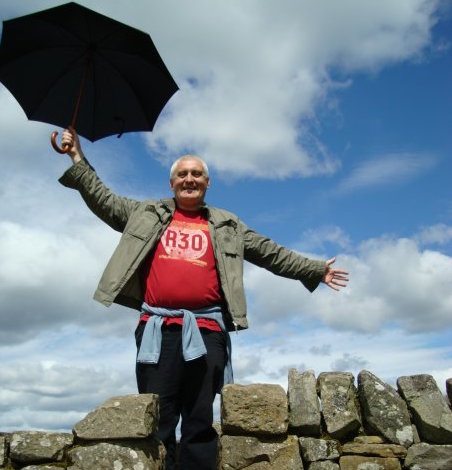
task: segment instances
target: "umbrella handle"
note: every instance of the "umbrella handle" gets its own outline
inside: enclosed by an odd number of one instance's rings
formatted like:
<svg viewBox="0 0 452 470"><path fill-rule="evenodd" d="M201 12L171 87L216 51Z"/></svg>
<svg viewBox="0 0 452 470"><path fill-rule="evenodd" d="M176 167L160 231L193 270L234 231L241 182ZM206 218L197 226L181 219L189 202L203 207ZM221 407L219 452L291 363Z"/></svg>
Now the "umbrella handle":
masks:
<svg viewBox="0 0 452 470"><path fill-rule="evenodd" d="M51 143L55 151L61 154L65 154L69 151L70 147L68 144L63 145L63 147L59 147L59 146L56 141L56 138L58 134L57 130L51 133Z"/></svg>

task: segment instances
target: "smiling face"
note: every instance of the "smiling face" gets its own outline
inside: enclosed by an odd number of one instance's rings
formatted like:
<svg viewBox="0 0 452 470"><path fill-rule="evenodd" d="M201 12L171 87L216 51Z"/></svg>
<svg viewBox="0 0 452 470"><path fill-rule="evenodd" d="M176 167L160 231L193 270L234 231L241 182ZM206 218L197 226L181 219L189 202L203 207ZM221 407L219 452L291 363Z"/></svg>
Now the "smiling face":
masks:
<svg viewBox="0 0 452 470"><path fill-rule="evenodd" d="M206 174L201 160L196 157L190 156L179 161L173 171L170 181L170 186L174 193L176 201L177 207L183 210L194 211L198 210L204 202L205 193L210 183L209 178Z"/></svg>

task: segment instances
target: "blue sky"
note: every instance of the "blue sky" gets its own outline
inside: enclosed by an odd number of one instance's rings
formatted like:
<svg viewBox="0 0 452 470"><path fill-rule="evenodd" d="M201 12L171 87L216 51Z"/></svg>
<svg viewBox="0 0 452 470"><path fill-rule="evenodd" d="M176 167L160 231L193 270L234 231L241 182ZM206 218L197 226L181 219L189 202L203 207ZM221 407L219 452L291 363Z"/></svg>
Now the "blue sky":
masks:
<svg viewBox="0 0 452 470"><path fill-rule="evenodd" d="M114 2L80 1L86 6L150 33L159 51L180 88L161 114L153 132L107 138L92 144L83 140L84 151L107 185L120 194L139 199L169 196L168 173L171 160L188 151L201 155L209 164L212 179L207 198L209 203L235 212L252 228L307 256L325 259L337 255L337 265L350 270L350 286L338 294L322 286L311 295L296 281L282 279L248 264L245 271L250 329L232 337L235 375L237 383L278 383L286 387L288 368L358 372L366 368L393 386L398 376L422 373L432 374L443 391L445 378L452 377L452 289L452 191L451 187L452 57L452 11L448 2L415 0L385 1L233 1L213 4L207 0L158 2L118 0ZM107 397L135 392L133 331L137 320L136 312L118 307L107 309L91 300L94 288L120 235L100 223L83 205L79 197L56 182L71 162L49 147L50 125L28 121L10 93L0 83L0 257L0 357L0 429L68 429ZM3 0L0 6L1 21L65 2Z"/></svg>

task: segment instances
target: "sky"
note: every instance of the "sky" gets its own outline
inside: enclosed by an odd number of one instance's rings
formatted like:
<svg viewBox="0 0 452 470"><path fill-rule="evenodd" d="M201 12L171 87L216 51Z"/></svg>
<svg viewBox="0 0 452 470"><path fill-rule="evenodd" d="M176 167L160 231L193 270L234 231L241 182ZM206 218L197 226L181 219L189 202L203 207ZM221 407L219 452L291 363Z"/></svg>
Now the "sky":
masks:
<svg viewBox="0 0 452 470"><path fill-rule="evenodd" d="M311 295L299 282L280 278L247 262L244 275L250 328L232 336L235 383L274 383L287 388L288 369L351 372L356 376L365 368L394 387L399 376L431 373L442 391L452 372L452 53L452 6L445 0L341 0L264 0L213 2L209 0L178 1L118 0L114 1L79 1L85 6L149 33L179 88L160 115L152 132L109 137L92 143L82 138L83 150L107 186L119 194L139 200L172 196L167 179L171 162L182 153L196 153L207 161L212 179L206 202L236 213L248 226L303 255L321 260L336 256L336 266L350 271L350 286L338 293L322 285ZM118 306L104 307L91 299L99 278L120 236L90 213L77 193L58 184L58 179L71 164L69 158L55 153L48 142L53 125L29 121L13 96L0 85L0 431L27 429L66 431L108 397L136 393L134 332L139 312ZM54 0L1 0L1 21L65 3Z"/></svg>

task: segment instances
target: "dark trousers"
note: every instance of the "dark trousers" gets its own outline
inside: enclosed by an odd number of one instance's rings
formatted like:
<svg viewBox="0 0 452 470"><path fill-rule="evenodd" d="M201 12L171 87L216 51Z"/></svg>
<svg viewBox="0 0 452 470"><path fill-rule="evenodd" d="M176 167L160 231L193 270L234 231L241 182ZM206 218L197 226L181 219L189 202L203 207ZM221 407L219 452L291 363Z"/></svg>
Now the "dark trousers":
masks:
<svg viewBox="0 0 452 470"><path fill-rule="evenodd" d="M176 469L175 458L176 441L175 430L182 416L179 455L179 470L216 470L217 435L212 426L213 420L213 403L218 387L222 380L226 361L226 343L223 333L200 328L207 351L207 355L192 361L184 362L182 355L181 327L177 325L162 326L162 344L159 364L148 364L136 363L136 374L139 393L154 393L159 395L160 411L159 427L156 437L163 442L167 451L166 470ZM140 322L135 333L137 345L139 349L145 324Z"/></svg>

